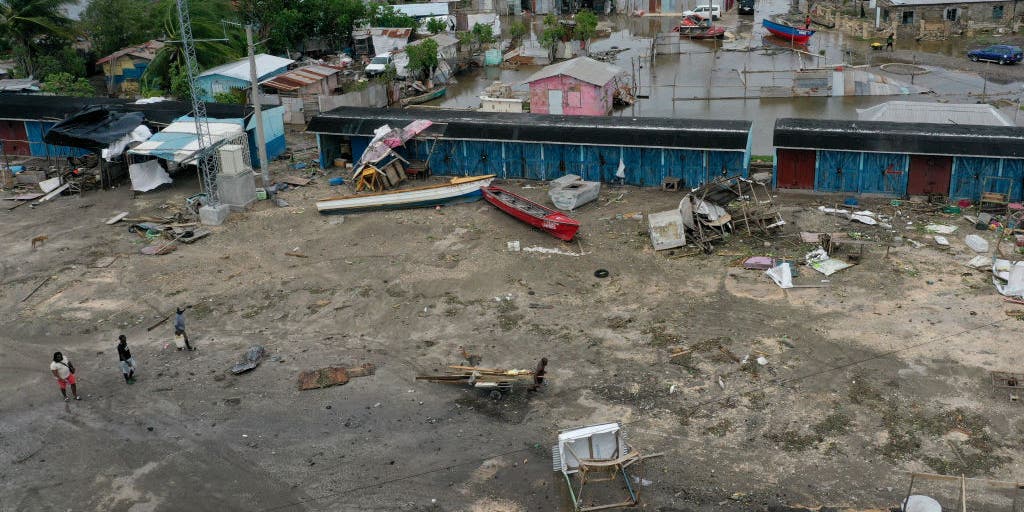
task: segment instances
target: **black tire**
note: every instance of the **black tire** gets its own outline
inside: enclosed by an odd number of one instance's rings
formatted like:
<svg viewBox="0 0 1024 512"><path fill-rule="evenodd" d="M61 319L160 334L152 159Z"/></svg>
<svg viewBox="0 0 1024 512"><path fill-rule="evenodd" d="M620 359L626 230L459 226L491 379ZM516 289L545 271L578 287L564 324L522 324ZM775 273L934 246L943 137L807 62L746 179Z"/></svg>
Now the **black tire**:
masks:
<svg viewBox="0 0 1024 512"><path fill-rule="evenodd" d="M978 62L979 59L975 56L973 55L971 55L967 58L973 62Z"/></svg>
<svg viewBox="0 0 1024 512"><path fill-rule="evenodd" d="M496 390L491 390L489 396L490 398L495 401L500 401L502 398L502 394L500 391Z"/></svg>
<svg viewBox="0 0 1024 512"><path fill-rule="evenodd" d="M1007 64L1007 62L1005 58L1001 58L998 63L1001 65L1003 65Z"/></svg>
<svg viewBox="0 0 1024 512"><path fill-rule="evenodd" d="M594 276L598 278L605 278L609 277L610 274L608 270L604 269L599 269L594 272Z"/></svg>

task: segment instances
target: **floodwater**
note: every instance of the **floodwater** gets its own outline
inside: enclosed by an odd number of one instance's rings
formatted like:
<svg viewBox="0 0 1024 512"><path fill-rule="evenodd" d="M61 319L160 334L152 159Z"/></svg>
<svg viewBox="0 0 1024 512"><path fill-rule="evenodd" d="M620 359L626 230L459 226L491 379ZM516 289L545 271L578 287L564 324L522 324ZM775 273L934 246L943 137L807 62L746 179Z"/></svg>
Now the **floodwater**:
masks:
<svg viewBox="0 0 1024 512"><path fill-rule="evenodd" d="M833 30L819 30L803 52L792 52L785 41L768 36L760 21L766 16L798 10L785 0L758 1L756 16L738 16L734 8L717 22L736 37L731 41L680 41L681 54L657 54L652 64L648 56L656 33L671 31L679 16L637 17L614 14L603 19L615 25L611 35L591 41L590 53L626 48L611 63L632 72L641 98L632 106L615 110L612 115L620 116L692 118L697 119L743 119L753 121L753 154L771 154L771 136L776 119L786 117L857 119L857 110L893 100L934 102L975 103L982 99L1003 99L1002 111L1020 124L1024 124L1024 114L1019 115L1015 105L1022 92L1022 83L996 84L975 74L923 65L928 73L912 77L888 73L876 65L882 52L870 50L871 40L864 40ZM892 96L757 98L761 85L790 86L793 70L836 65L869 65L869 70L892 79L928 88L934 93ZM514 90L524 95L529 91L522 82L542 66L522 66L517 70L492 67L473 70L456 76L445 97L429 104L438 107L470 109L479 107L479 96L485 87L498 80L511 84ZM900 48L955 56L964 56L963 39L927 42L899 41ZM534 44L541 29L541 17L523 18L531 27L530 44ZM515 18L508 17L502 20L505 30Z"/></svg>

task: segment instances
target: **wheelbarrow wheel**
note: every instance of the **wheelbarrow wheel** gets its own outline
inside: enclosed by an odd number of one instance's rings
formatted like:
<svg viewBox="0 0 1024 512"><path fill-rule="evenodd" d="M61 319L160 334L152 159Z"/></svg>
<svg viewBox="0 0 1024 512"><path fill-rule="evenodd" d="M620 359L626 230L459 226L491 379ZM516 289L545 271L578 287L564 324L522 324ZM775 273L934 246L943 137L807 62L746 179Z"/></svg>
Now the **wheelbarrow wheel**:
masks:
<svg viewBox="0 0 1024 512"><path fill-rule="evenodd" d="M496 390L492 390L489 395L492 400L496 401L500 401L502 397L502 393L500 391Z"/></svg>

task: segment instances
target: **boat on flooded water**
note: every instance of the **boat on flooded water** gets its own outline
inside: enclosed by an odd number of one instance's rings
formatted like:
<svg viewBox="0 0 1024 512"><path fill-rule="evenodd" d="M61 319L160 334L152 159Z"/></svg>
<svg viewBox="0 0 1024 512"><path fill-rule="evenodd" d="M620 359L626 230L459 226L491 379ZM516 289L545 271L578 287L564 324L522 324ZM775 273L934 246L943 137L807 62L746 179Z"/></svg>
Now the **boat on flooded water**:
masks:
<svg viewBox="0 0 1024 512"><path fill-rule="evenodd" d="M677 26L673 28L673 32L678 32L681 38L700 39L720 39L724 37L725 29L717 25L713 25L711 20L702 18L696 15L690 15L683 18Z"/></svg>
<svg viewBox="0 0 1024 512"><path fill-rule="evenodd" d="M815 30L806 29L802 29L767 19L763 19L762 24L772 35L797 44L807 44L811 36L815 34Z"/></svg>

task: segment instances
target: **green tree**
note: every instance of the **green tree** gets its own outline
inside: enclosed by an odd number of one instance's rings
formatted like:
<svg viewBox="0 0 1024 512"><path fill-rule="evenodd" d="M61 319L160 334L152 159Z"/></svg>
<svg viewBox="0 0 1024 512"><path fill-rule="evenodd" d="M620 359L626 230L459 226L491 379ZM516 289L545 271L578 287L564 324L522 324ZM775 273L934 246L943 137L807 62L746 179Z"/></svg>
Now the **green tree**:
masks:
<svg viewBox="0 0 1024 512"><path fill-rule="evenodd" d="M216 103L247 104L248 96L245 90L234 88L227 91L214 94L214 100Z"/></svg>
<svg viewBox="0 0 1024 512"><path fill-rule="evenodd" d="M5 45L13 49L17 63L29 76L35 73L35 58L39 53L39 43L49 37L68 39L74 34L71 21L63 13L63 8L77 0L0 0L0 40L4 41Z"/></svg>
<svg viewBox="0 0 1024 512"><path fill-rule="evenodd" d="M558 44L566 36L565 28L554 14L547 14L543 21L543 30L539 39L539 42L542 47L548 50L549 56L553 61L554 56L554 52Z"/></svg>
<svg viewBox="0 0 1024 512"><path fill-rule="evenodd" d="M171 68L169 74L169 89L172 96L186 102L191 102L192 96L187 73L180 64L174 63Z"/></svg>
<svg viewBox="0 0 1024 512"><path fill-rule="evenodd" d="M77 77L86 77L86 63L84 58L75 50L69 46L63 46L62 48L47 52L43 55L36 58L34 76L38 79L45 81L51 74L63 72L70 74Z"/></svg>
<svg viewBox="0 0 1024 512"><path fill-rule="evenodd" d="M426 27L428 31L432 34L437 34L444 31L448 29L448 24L444 20L440 18L430 18L427 23Z"/></svg>
<svg viewBox="0 0 1024 512"><path fill-rule="evenodd" d="M393 6L387 4L374 2L370 4L368 12L368 21L371 27L408 28L417 29L419 26L419 21L399 11Z"/></svg>
<svg viewBox="0 0 1024 512"><path fill-rule="evenodd" d="M230 0L189 0L193 37L197 40L195 44L199 70L205 69L241 58L245 53L245 40L244 31L238 27L222 25L222 21L234 17ZM142 76L142 85L149 89L171 90L175 96L183 97L172 88L172 72L176 65L183 75L185 70L185 59L180 34L175 0L161 0L156 7L156 19L161 20L168 43L160 49ZM226 33L228 41L223 41Z"/></svg>
<svg viewBox="0 0 1024 512"><path fill-rule="evenodd" d="M590 40L596 36L597 30L598 18L592 11L584 9L575 15L575 25L573 29L573 38L584 43L585 47L589 46Z"/></svg>
<svg viewBox="0 0 1024 512"><path fill-rule="evenodd" d="M438 43L433 39L426 39L414 45L408 45L405 50L409 60L407 67L410 71L414 71L419 76L424 76L428 88L433 89L432 78L439 64L438 53Z"/></svg>
<svg viewBox="0 0 1024 512"><path fill-rule="evenodd" d="M514 45L518 45L522 40L528 33L528 28L522 21L516 20L511 23L509 27L509 34L512 40Z"/></svg>
<svg viewBox="0 0 1024 512"><path fill-rule="evenodd" d="M496 42L497 38L494 34L492 25L488 24L475 23L471 30L474 40L479 47Z"/></svg>
<svg viewBox="0 0 1024 512"><path fill-rule="evenodd" d="M83 13L81 22L82 30L92 43L94 51L101 56L106 56L124 47L142 43L159 35L160 24L149 22L152 4L137 0L91 0L88 6Z"/></svg>
<svg viewBox="0 0 1024 512"><path fill-rule="evenodd" d="M41 89L46 92L57 95L87 97L95 95L95 90L87 79L74 76L69 73L63 72L51 73L41 85Z"/></svg>

